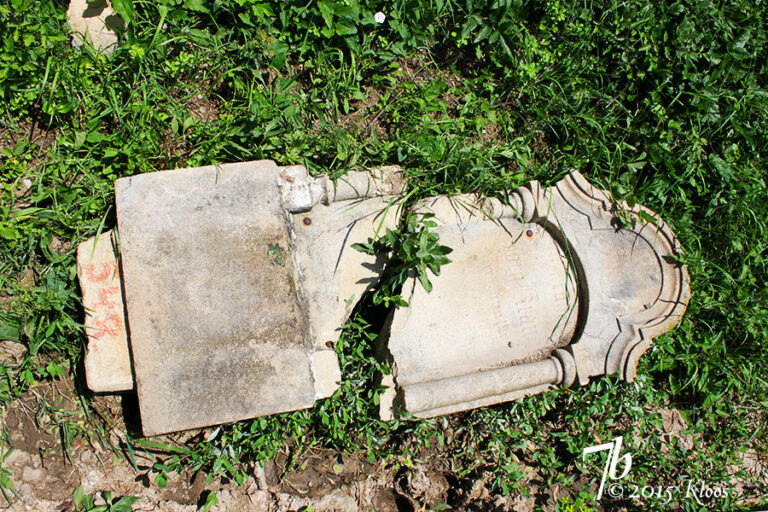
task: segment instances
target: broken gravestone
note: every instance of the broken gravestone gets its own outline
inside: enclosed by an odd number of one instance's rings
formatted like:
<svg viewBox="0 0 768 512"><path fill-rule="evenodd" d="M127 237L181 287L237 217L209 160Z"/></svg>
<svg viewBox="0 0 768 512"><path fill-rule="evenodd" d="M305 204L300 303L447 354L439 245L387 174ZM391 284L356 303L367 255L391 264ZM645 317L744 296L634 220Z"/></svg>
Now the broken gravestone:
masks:
<svg viewBox="0 0 768 512"><path fill-rule="evenodd" d="M334 185L327 177L311 178L302 166L279 167L269 160L151 173L120 179L115 183L122 280L131 353L144 434L152 435L310 407L316 399L331 396L341 375L333 344L358 298L378 280L383 261L351 249L352 243L366 243L380 231L397 225L395 198L404 186L400 172L394 167L372 172L352 172ZM91 327L87 363L99 356L90 348L98 346ZM93 372L87 374L89 386L96 390L102 386ZM81 255L87 254L90 241L81 246Z"/></svg>
<svg viewBox="0 0 768 512"><path fill-rule="evenodd" d="M404 285L403 294L410 306L393 310L379 339L393 373L383 378L388 388L381 400L381 417L389 420L403 409L418 417L430 417L503 402L576 382L586 384L591 377L617 372L625 380L633 380L640 355L648 349L653 338L676 326L685 310L690 293L686 268L677 262L678 242L666 224L646 208L617 205L624 218L622 224L607 193L591 185L576 171L547 190L535 182L510 194L509 203L469 196L431 198L418 203L415 212L434 214L441 243L453 249L450 262L434 279L431 294L418 285L415 278Z"/></svg>
<svg viewBox="0 0 768 512"><path fill-rule="evenodd" d="M312 178L302 166L279 167L269 160L151 173L117 180L116 195L119 237L106 233L79 246L78 263L89 341L86 363L88 386L97 391L131 390L134 376L146 436L304 408L333 393L341 376L333 345L357 300L379 280L387 256L375 257L352 249L353 243L365 243L397 225L400 215L396 201L403 188L402 174L395 168L350 173L335 185L325 177ZM507 202L470 196L428 198L415 205L415 213L435 215L440 242L452 248L451 262L434 279L429 295L413 278L402 291L410 306L393 310L378 341L393 374L383 377L388 388L381 399L381 416L388 420L404 410L423 418L499 403L617 371L626 381L634 378L638 360L653 338L675 326L685 310L689 294L687 270L676 262L677 242L670 229L649 210L615 203L605 192L593 187L575 172L547 190L534 182L511 193Z"/></svg>

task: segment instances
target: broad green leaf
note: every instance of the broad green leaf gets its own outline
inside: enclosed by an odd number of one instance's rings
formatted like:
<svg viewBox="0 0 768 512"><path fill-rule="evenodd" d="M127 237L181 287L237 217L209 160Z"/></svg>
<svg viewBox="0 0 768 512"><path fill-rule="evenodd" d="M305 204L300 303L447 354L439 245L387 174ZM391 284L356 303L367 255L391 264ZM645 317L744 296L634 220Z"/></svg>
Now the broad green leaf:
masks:
<svg viewBox="0 0 768 512"><path fill-rule="evenodd" d="M135 12L132 0L112 0L112 6L114 11L122 17L125 22L129 25L133 23Z"/></svg>
<svg viewBox="0 0 768 512"><path fill-rule="evenodd" d="M187 8L199 12L208 13L210 9L209 8L204 0L183 0L183 5Z"/></svg>

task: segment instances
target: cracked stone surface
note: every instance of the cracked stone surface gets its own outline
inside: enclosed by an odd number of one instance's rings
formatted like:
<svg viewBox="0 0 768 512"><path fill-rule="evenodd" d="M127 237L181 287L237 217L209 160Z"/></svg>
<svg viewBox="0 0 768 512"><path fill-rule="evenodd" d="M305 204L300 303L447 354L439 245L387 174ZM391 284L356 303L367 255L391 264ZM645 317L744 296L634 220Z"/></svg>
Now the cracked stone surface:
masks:
<svg viewBox="0 0 768 512"><path fill-rule="evenodd" d="M430 417L503 402L546 391L558 385L586 384L591 377L618 372L624 380L633 380L640 355L650 346L652 338L676 326L687 305L689 289L687 270L673 262L679 248L673 233L660 219L654 223L644 222L638 212L655 217L649 210L620 205L635 224L618 229L613 204L606 192L592 187L579 173L573 173L547 190L534 183L511 194L508 206L499 201L468 196L430 198L417 204L416 213L434 212L441 244L452 247L451 262L432 278L434 289L429 295L414 280L403 287L410 307L393 310L381 338L394 375L384 377L384 384L390 386L381 401L381 418L393 418L401 406L418 417Z"/></svg>
<svg viewBox="0 0 768 512"><path fill-rule="evenodd" d="M324 398L332 395L341 376L333 346L340 334L345 321L362 295L374 286L383 271L384 259L370 256L352 248L352 243L367 242L376 236L377 230L395 229L399 219L397 208L388 208L394 197L385 196L365 199L350 199L314 206L311 211L292 215L295 243L294 256L299 276L298 287L307 304L307 319L314 352L316 398Z"/></svg>
<svg viewBox="0 0 768 512"><path fill-rule="evenodd" d="M387 228L395 230L399 217L396 206L387 210L390 200L387 196L362 200L346 200L317 206L305 214L293 215L293 222L295 237L295 254L301 274L301 287L311 305L308 312L317 350L326 349L328 341L335 342L340 335L342 326L338 319L346 319L362 295L376 284L385 264L384 257L375 258L352 248L350 241L367 242L373 238L378 230L383 234Z"/></svg>

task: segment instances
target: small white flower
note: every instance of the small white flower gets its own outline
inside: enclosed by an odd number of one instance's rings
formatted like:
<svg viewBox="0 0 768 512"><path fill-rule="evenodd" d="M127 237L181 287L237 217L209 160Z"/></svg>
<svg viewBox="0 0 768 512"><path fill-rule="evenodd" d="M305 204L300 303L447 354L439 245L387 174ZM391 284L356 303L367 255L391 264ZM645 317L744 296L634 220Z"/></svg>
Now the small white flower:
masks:
<svg viewBox="0 0 768 512"><path fill-rule="evenodd" d="M386 15L382 12L380 11L376 13L375 12L374 18L375 22L379 24L383 24L386 19Z"/></svg>

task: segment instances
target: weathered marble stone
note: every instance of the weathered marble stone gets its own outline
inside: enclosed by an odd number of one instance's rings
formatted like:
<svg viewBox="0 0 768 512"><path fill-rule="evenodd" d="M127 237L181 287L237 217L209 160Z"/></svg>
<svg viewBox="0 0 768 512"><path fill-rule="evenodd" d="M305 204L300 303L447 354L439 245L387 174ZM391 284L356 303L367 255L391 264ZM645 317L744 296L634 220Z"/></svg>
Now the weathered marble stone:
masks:
<svg viewBox="0 0 768 512"><path fill-rule="evenodd" d="M402 290L410 307L394 310L381 337L393 374L384 378L384 384L392 387L382 396L381 416L388 420L402 408L419 417L429 417L499 403L551 389L557 385L586 384L591 377L618 372L625 380L633 380L640 355L649 348L652 338L675 327L686 307L690 291L686 269L673 261L679 245L670 229L662 221L647 223L637 213L641 211L655 217L651 211L620 205L636 223L619 230L608 194L591 186L579 173L573 173L548 190L534 182L512 193L508 207L498 201L465 196L435 198L420 202L415 211L435 213L441 244L452 247L451 263L442 268L441 275L431 278L435 289L428 294L413 280Z"/></svg>
<svg viewBox="0 0 768 512"><path fill-rule="evenodd" d="M387 229L395 229L399 220L399 207L396 201L405 184L400 169L394 166L348 173L334 185L327 177L311 178L302 166L293 166L280 169L280 188L283 207L291 213L291 225L294 244L293 259L297 269L296 289L306 305L308 330L314 352L316 399L332 396L341 377L335 352L332 347L340 334L344 323L363 294L371 289L383 271L385 261L353 249L351 244L367 242Z"/></svg>
<svg viewBox="0 0 768 512"><path fill-rule="evenodd" d="M87 42L97 49L112 52L117 44L117 33L123 29L125 23L120 16L116 14L108 0L95 0L90 2L86 0L71 0L67 13L67 20L74 35L73 44L80 45Z"/></svg>
<svg viewBox="0 0 768 512"><path fill-rule="evenodd" d="M393 227L398 222L389 198L367 197L396 190L403 182L392 169L376 173L351 173L350 180L360 180L353 188L338 182L336 187L326 178L311 178L302 167L279 168L270 160L150 173L116 181L117 214L129 330L144 434L151 435L310 407L317 398L331 396L341 375L332 343L358 297L377 280L381 262L351 249L351 243L368 241L379 228Z"/></svg>
<svg viewBox="0 0 768 512"><path fill-rule="evenodd" d="M152 435L303 408L335 392L341 375L333 344L358 299L375 285L386 261L351 249L353 242L366 242L398 224L403 178L397 168L352 173L334 184L325 177L312 178L302 166L279 167L269 160L153 173L117 180L116 193L122 266L112 252L97 255L122 273L135 377L145 435ZM411 280L402 291L411 306L393 311L380 338L383 352L394 372L382 380L389 388L382 398L381 417L391 418L403 408L416 416L429 417L507 401L614 372L631 381L639 358L656 336L674 327L685 310L689 293L686 269L676 264L677 240L662 220L648 224L652 211L618 205L635 224L620 229L611 199L576 172L547 190L535 182L510 194L508 203L470 196L431 198L414 207L417 214L434 213L441 243L452 247L451 262L434 278L431 294ZM96 320L118 305L103 301L96 286L120 287L119 276L113 271L108 284L88 281L89 267L102 244L80 246L78 263L86 306ZM121 352L89 351L88 384L96 390L115 367L132 370L123 332ZM111 385L113 391L131 389L131 380ZM90 348L101 335L89 325Z"/></svg>
<svg viewBox="0 0 768 512"><path fill-rule="evenodd" d="M88 340L87 352L85 360L86 377L89 388L96 392L115 392L131 390L133 386L133 380L126 328L121 284L117 256L116 240L112 231L107 231L97 237L93 237L79 244L77 252L77 271L86 315L85 320L85 329Z"/></svg>
<svg viewBox="0 0 768 512"><path fill-rule="evenodd" d="M294 257L299 269L301 290L310 306L308 310L308 319L316 349L321 350L338 338L344 321L349 315L360 297L376 283L384 267L384 257L374 258L350 247L353 242L367 242L379 231L383 234L387 228L395 229L399 218L397 205L389 208L391 196L364 200L347 200L335 202L327 206L321 205L315 206L311 212L293 216L293 230L295 234L295 248Z"/></svg>

